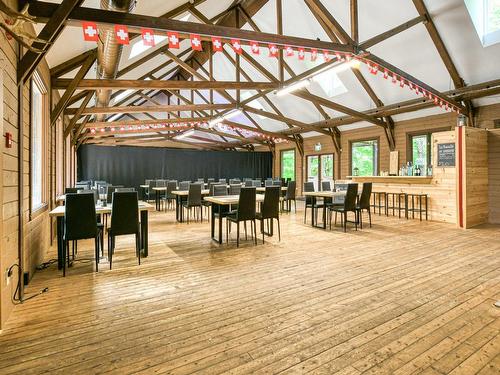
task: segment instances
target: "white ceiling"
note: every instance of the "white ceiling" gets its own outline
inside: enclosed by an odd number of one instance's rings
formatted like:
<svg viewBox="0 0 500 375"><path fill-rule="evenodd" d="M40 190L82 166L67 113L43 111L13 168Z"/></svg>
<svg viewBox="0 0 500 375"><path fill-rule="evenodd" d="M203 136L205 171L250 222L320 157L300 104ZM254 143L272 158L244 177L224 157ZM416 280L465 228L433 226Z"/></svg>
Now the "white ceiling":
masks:
<svg viewBox="0 0 500 375"><path fill-rule="evenodd" d="M426 0L426 5L447 48L460 74L467 84L475 84L500 78L500 43L484 48L481 44L465 6L463 0ZM446 69L423 24L419 24L371 48L370 51L440 91L452 90L453 84ZM380 2L369 0L359 0L359 33L361 42L388 30L417 16L417 12L411 0L387 0ZM283 34L314 39L329 40L303 0L285 0L283 12ZM362 112L375 106L351 71L345 71L337 74L348 92L329 98L319 84L315 83L308 87L312 93ZM67 27L55 43L46 57L51 67L95 47L95 43L83 42L81 27ZM324 119L311 103L291 95L278 97L272 94L268 96L284 115L308 123ZM414 93L407 89L402 89L381 77L370 75L364 66L361 72L385 105L415 98ZM186 0L138 0L134 13L155 16L159 16L185 2ZM254 21L263 32L276 33L276 9L275 0L270 1L253 17ZM349 0L323 1L323 5L330 11L345 30L350 30L349 17ZM219 80L235 80L234 67L222 53L217 53L214 58L215 78ZM196 8L210 19L231 5L232 0L208 0ZM135 79L146 74L167 60L167 56L159 55L120 78ZM277 60L267 57L267 49L262 49L256 60L276 76L278 71ZM286 128L285 124L255 115L251 115L263 129L274 131ZM313 67L312 63L291 58L286 60L297 75ZM255 81L266 81L265 77L242 58L241 68ZM399 120L425 116L431 113L443 113L439 108L395 116L395 120ZM151 51L146 52L129 61L131 45L124 48L119 69L124 68ZM475 101L475 106L500 102L500 96ZM361 122L339 128L344 130L371 125ZM99 8L99 0L86 0L84 6ZM247 118L242 116L233 120L253 126ZM260 98L259 103L265 110L273 112L266 102ZM333 117L344 114L325 108L326 112ZM157 78L175 65L171 64L156 74ZM184 41L180 50L173 52L178 53L189 47L189 41ZM95 76L95 70L88 73L89 78ZM195 98L195 103L202 103L201 98ZM188 21L198 22L192 15ZM234 52L228 47L229 53L234 57ZM217 101L226 102L218 95ZM243 28L251 29L247 23ZM187 93L183 93L187 98L191 96Z"/></svg>

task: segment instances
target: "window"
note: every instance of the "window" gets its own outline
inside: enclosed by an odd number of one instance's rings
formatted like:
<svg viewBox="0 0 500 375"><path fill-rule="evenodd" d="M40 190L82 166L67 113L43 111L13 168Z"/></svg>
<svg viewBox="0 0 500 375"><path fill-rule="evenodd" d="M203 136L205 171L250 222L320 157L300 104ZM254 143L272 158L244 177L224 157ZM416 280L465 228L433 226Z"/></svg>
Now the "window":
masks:
<svg viewBox="0 0 500 375"><path fill-rule="evenodd" d="M290 178L292 181L295 180L295 150L291 149L293 150L287 150L281 151L281 177L286 179Z"/></svg>
<svg viewBox="0 0 500 375"><path fill-rule="evenodd" d="M486 47L500 42L500 0L465 0L466 6L471 18L483 46Z"/></svg>
<svg viewBox="0 0 500 375"><path fill-rule="evenodd" d="M44 138L43 132L46 112L46 91L39 76L35 73L31 81L31 148L30 152L31 158L31 210L34 211L43 206L44 202L43 186L43 162L44 150L43 146Z"/></svg>
<svg viewBox="0 0 500 375"><path fill-rule="evenodd" d="M316 190L320 190L322 181L333 181L334 165L334 154L323 154L321 155L309 155L306 157L307 171L307 182L313 182Z"/></svg>
<svg viewBox="0 0 500 375"><path fill-rule="evenodd" d="M411 161L414 166L419 166L424 174L430 164L431 164L432 156L431 138L432 134L428 132L427 134L413 135L410 136L410 146L409 161Z"/></svg>
<svg viewBox="0 0 500 375"><path fill-rule="evenodd" d="M367 176L378 175L378 140L368 140L364 141L356 141L351 143L351 175Z"/></svg>

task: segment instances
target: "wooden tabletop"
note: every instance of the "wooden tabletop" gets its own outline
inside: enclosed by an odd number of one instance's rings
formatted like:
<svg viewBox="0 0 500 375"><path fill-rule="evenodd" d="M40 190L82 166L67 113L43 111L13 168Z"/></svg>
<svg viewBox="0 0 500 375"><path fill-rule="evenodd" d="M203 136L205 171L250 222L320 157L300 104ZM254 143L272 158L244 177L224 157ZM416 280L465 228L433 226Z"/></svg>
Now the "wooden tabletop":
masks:
<svg viewBox="0 0 500 375"><path fill-rule="evenodd" d="M239 195L229 195L225 196L215 196L205 197L204 200L213 203L221 205L231 205L238 204L239 200ZM256 202L261 202L265 199L263 194L256 194Z"/></svg>
<svg viewBox="0 0 500 375"><path fill-rule="evenodd" d="M189 192L188 190L176 190L171 192L172 194L182 196L187 196ZM201 190L201 192L202 195L207 195L209 194L209 190L208 189L205 189Z"/></svg>
<svg viewBox="0 0 500 375"><path fill-rule="evenodd" d="M266 187L257 187L256 190L257 191L261 192L265 192ZM281 191L286 191L287 189L287 187L283 186L281 187ZM275 186L270 186L273 187Z"/></svg>
<svg viewBox="0 0 500 375"><path fill-rule="evenodd" d="M150 186L148 185L144 184L139 186L142 188L147 188Z"/></svg>
<svg viewBox="0 0 500 375"><path fill-rule="evenodd" d="M167 189L167 187L153 187L152 190L157 191L166 191Z"/></svg>
<svg viewBox="0 0 500 375"><path fill-rule="evenodd" d="M303 195L306 196L318 197L329 198L337 197L346 195L346 191L339 191L335 192L331 191L317 191L313 192L304 192Z"/></svg>
<svg viewBox="0 0 500 375"><path fill-rule="evenodd" d="M65 207L67 206L59 206L50 211L48 216L53 217L64 216L65 212ZM147 203L143 201L139 201L139 210L142 211L150 211L154 210L154 206ZM109 204L105 207L99 206L96 205L96 214L112 213L111 212L111 204Z"/></svg>

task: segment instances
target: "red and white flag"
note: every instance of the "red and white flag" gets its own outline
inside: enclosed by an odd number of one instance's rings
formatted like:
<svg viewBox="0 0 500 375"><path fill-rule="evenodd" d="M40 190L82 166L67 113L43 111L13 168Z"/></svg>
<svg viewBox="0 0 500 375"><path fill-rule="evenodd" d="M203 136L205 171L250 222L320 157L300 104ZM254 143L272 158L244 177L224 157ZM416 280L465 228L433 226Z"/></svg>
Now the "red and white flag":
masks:
<svg viewBox="0 0 500 375"><path fill-rule="evenodd" d="M274 44L269 44L268 49L269 47L269 57L278 57L278 53L279 51L276 45Z"/></svg>
<svg viewBox="0 0 500 375"><path fill-rule="evenodd" d="M221 52L223 49L223 45L220 37L212 37L212 41L213 51L216 52Z"/></svg>
<svg viewBox="0 0 500 375"><path fill-rule="evenodd" d="M239 39L231 39L231 44L233 48L233 49L236 53L240 55L242 52L242 48L241 43Z"/></svg>
<svg viewBox="0 0 500 375"><path fill-rule="evenodd" d="M298 59L300 60L304 60L305 56L305 49L301 47L299 47L298 50Z"/></svg>
<svg viewBox="0 0 500 375"><path fill-rule="evenodd" d="M311 61L316 61L318 53L316 49L311 49Z"/></svg>
<svg viewBox="0 0 500 375"><path fill-rule="evenodd" d="M202 51L202 47L201 40L200 36L197 34L190 34L190 38L191 44L192 49L196 51Z"/></svg>
<svg viewBox="0 0 500 375"><path fill-rule="evenodd" d="M285 51L286 57L293 57L294 55L294 51L292 47L290 46L285 46Z"/></svg>
<svg viewBox="0 0 500 375"><path fill-rule="evenodd" d="M98 40L98 31L96 23L92 22L82 22L82 27L85 41L93 41L97 42Z"/></svg>
<svg viewBox="0 0 500 375"><path fill-rule="evenodd" d="M332 59L331 58L328 51L327 50L323 50L323 55L324 61L328 62Z"/></svg>
<svg viewBox="0 0 500 375"><path fill-rule="evenodd" d="M168 32L167 35L169 48L176 49L180 48L179 47L180 39L179 41L179 36L178 32Z"/></svg>
<svg viewBox="0 0 500 375"><path fill-rule="evenodd" d="M253 54L258 55L260 54L260 50L258 42L254 41L251 41L250 43L251 51Z"/></svg>
<svg viewBox="0 0 500 375"><path fill-rule="evenodd" d="M141 29L142 38L143 42L143 45L146 46L154 47L155 45L155 38L154 31L151 29Z"/></svg>
<svg viewBox="0 0 500 375"><path fill-rule="evenodd" d="M118 44L127 45L129 44L129 37L128 30L127 26L123 25L115 25L115 36Z"/></svg>

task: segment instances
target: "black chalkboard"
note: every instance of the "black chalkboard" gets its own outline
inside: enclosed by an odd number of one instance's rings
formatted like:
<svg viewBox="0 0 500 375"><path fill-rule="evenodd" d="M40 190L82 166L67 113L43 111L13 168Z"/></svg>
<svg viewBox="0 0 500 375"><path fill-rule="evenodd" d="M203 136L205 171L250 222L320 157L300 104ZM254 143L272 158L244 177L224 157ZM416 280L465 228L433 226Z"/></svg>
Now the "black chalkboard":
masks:
<svg viewBox="0 0 500 375"><path fill-rule="evenodd" d="M445 143L441 144L438 144L437 147L438 147L437 152L437 166L440 167L451 167L455 166L455 143Z"/></svg>

